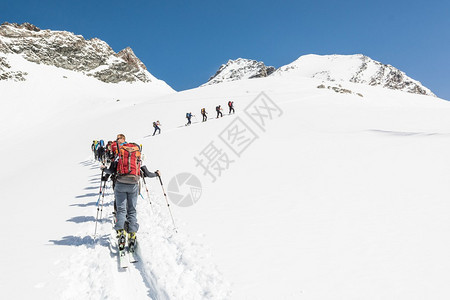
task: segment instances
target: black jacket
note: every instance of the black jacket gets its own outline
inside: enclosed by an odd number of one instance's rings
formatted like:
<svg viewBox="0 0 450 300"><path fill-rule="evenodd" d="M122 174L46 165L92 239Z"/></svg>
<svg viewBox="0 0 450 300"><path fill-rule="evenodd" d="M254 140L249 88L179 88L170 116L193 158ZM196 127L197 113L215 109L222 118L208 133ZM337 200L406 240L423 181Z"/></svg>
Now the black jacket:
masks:
<svg viewBox="0 0 450 300"><path fill-rule="evenodd" d="M109 168L104 171L106 174L111 175L116 175L116 180L119 182L129 184L135 184L139 182L139 176L133 175L117 175L117 162L112 162ZM149 171L146 166L141 166L141 176L146 177L153 178L159 176L155 173Z"/></svg>

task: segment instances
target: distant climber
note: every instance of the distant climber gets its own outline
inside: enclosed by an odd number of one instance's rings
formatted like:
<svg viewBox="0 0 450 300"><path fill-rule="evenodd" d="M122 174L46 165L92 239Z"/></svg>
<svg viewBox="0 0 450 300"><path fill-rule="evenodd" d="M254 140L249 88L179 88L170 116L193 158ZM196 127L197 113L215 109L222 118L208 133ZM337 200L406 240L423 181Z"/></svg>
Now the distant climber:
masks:
<svg viewBox="0 0 450 300"><path fill-rule="evenodd" d="M159 121L159 120L155 122L153 122L153 126L155 129L153 135L154 136L158 130L158 134L162 133L161 132L161 130L159 126L161 126L160 122Z"/></svg>
<svg viewBox="0 0 450 300"><path fill-rule="evenodd" d="M218 119L220 114L220 117L223 117L221 110L222 110L221 106L219 105L217 106L216 107L217 116L216 119L217 117Z"/></svg>
<svg viewBox="0 0 450 300"><path fill-rule="evenodd" d="M229 101L228 104L229 109L229 113L230 115L232 111L234 115L235 112L234 107L234 103L233 101Z"/></svg>
<svg viewBox="0 0 450 300"><path fill-rule="evenodd" d="M207 121L207 113L205 109L206 108L202 108L201 111L201 113L203 117L202 123L203 122Z"/></svg>
<svg viewBox="0 0 450 300"><path fill-rule="evenodd" d="M191 112L187 113L186 112L186 117L188 120L187 124L186 125L186 126L191 125L191 120L192 116L193 116Z"/></svg>

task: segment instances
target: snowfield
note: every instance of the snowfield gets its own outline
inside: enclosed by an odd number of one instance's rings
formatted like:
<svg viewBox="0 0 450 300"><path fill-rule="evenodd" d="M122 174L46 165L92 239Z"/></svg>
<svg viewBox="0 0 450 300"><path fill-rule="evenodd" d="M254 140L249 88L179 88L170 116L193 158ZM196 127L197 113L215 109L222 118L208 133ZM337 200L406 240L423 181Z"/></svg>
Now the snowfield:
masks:
<svg viewBox="0 0 450 300"><path fill-rule="evenodd" d="M0 254L3 270L0 275L2 299L348 299L449 299L450 254L450 103L442 99L353 83L327 82L312 78L271 77L222 83L176 93L164 84L107 84L71 71L20 61L29 74L25 82L0 81L0 102L3 168L1 178L3 215L0 220L4 239ZM113 140L119 132L125 134L128 141L143 144L144 164L151 170L160 169L166 190L173 176L185 172L194 174L202 183L201 198L189 208L170 204L178 232L174 230L159 181L147 178L150 198L143 188L138 204L139 240L139 262L119 271L111 224L113 193L108 181L96 238L94 233L100 182L99 164L93 161L90 147L93 139ZM229 164L221 172L211 169L216 181L197 164L196 159L205 158L211 143L225 154ZM252 135L251 143L237 155L222 139L232 137L230 129L238 123ZM262 91L267 102L278 109L270 112L258 106L265 124L261 129L245 111L255 107ZM353 91L348 94L317 88L321 83ZM152 121L161 121L161 135L153 136ZM235 101L236 114L228 117L227 100ZM216 120L214 107L221 103L225 117ZM184 126L189 111L196 115L191 126ZM201 107L209 111L207 123L201 123ZM240 139L229 143L244 145L249 139Z"/></svg>

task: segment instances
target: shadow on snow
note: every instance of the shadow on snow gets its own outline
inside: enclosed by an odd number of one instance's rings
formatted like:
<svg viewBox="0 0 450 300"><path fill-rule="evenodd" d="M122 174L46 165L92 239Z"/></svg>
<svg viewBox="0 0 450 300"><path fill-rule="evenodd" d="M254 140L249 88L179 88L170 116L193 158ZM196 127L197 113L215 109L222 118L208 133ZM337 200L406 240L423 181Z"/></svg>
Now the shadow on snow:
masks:
<svg viewBox="0 0 450 300"><path fill-rule="evenodd" d="M396 131L380 130L376 129L372 129L367 131L377 133L395 136L439 136L448 135L450 134L437 133L433 132L429 133L425 132L408 132Z"/></svg>
<svg viewBox="0 0 450 300"><path fill-rule="evenodd" d="M79 237L81 236L66 236L64 237L60 240L49 240L49 242L55 244L53 245L66 246L78 246L95 247L97 244L105 247L109 247L110 245L109 239L108 235L102 235L104 236L100 236L95 239L91 236Z"/></svg>
<svg viewBox="0 0 450 300"><path fill-rule="evenodd" d="M82 223L91 222L95 222L96 220L97 219L93 216L77 216L79 217L74 217L70 219L69 218L66 222ZM100 223L103 223L110 222L110 220L103 218L102 219L98 219L99 224Z"/></svg>
<svg viewBox="0 0 450 300"><path fill-rule="evenodd" d="M90 202L88 203L81 203L71 204L70 206L82 207L97 206L97 202ZM106 201L103 205L105 207L110 206L113 204L110 202L106 203Z"/></svg>
<svg viewBox="0 0 450 300"><path fill-rule="evenodd" d="M85 190L98 190L99 188L100 187L91 186L93 187L87 187L83 189Z"/></svg>
<svg viewBox="0 0 450 300"><path fill-rule="evenodd" d="M90 197L94 197L99 195L99 193L88 193L88 194L76 196L75 198L83 198Z"/></svg>

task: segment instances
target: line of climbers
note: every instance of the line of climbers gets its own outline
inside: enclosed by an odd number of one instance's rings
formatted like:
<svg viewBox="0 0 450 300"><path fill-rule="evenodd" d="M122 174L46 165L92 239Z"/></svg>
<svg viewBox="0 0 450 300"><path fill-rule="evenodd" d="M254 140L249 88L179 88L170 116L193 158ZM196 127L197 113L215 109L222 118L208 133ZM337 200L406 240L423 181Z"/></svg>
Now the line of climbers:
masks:
<svg viewBox="0 0 450 300"><path fill-rule="evenodd" d="M159 120L154 122L153 123L153 129L154 127L153 137L156 133L160 134L161 132L161 127L160 129L161 124ZM192 124L191 119L193 117L197 117L191 113L193 112L189 112L185 114L188 121L185 125L186 126L190 125ZM228 101L229 114L233 113L234 115L235 111L234 106L234 101ZM206 122L208 118L207 116L208 112L207 114L205 107L201 109L201 114L203 118L201 122ZM217 115L216 118L223 117L221 105L217 105L219 106L216 106L216 111Z"/></svg>
<svg viewBox="0 0 450 300"><path fill-rule="evenodd" d="M136 216L136 207L138 195L140 194L140 179L142 178L145 184L145 177L153 178L160 177L160 171L150 172L145 165L141 166L142 160L142 145L126 142L125 135L118 133L117 138L114 142L111 141L103 148L103 140L93 142L92 150L96 159L102 162L102 183L111 179L114 192L114 216L115 224L114 228L117 234L119 249L124 250L127 238L129 249L135 247L136 243L136 233L139 228Z"/></svg>
<svg viewBox="0 0 450 300"><path fill-rule="evenodd" d="M234 102L232 101L228 101L229 113L229 114L233 113L234 115L235 111L234 106ZM216 119L220 117L223 117L221 105L217 105L219 106L216 106L216 112L217 114ZM191 125L191 120L192 116L196 117L190 112L189 112L185 114L188 121L186 125L185 123L186 126ZM202 122L206 122L207 120L207 113L205 108L202 108L201 110L202 118L203 116Z"/></svg>
<svg viewBox="0 0 450 300"><path fill-rule="evenodd" d="M104 140L100 139L102 140L93 140L93 142L91 146L91 149L96 160L103 164L103 165L110 164L112 160L113 160L115 156L114 149L116 149L115 142L109 140L105 146ZM140 148L142 148L142 144L138 146L140 146Z"/></svg>
<svg viewBox="0 0 450 300"><path fill-rule="evenodd" d="M105 147L104 140L94 140L91 146L91 149L94 155L95 159L103 164L105 164L107 160L111 158L111 145L112 141L109 141L107 145Z"/></svg>

